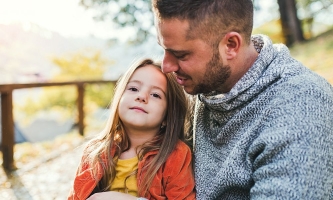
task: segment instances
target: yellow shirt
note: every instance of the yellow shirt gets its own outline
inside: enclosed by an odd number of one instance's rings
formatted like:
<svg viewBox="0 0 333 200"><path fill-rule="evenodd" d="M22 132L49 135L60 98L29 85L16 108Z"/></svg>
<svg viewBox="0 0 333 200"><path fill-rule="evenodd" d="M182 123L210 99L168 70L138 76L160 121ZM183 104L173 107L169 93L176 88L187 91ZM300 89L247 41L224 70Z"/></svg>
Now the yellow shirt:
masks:
<svg viewBox="0 0 333 200"><path fill-rule="evenodd" d="M125 187L125 181L126 177L138 168L138 159L139 158L136 157L132 158L123 160L119 159L118 160L116 168L116 176L111 185L111 191L115 191L130 194L134 196L137 196L138 189L137 186L137 178L136 174L129 177L126 182L127 189L127 193Z"/></svg>

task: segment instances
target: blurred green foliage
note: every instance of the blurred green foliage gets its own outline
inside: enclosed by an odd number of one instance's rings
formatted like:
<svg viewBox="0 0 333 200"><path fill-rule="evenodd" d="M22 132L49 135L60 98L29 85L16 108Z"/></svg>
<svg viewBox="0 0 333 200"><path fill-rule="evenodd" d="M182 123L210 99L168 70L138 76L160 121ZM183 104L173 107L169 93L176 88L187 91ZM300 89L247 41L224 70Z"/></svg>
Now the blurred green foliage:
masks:
<svg viewBox="0 0 333 200"><path fill-rule="evenodd" d="M153 18L151 2L150 0L80 0L80 5L87 9L93 10L96 14L94 19L100 21L112 21L117 28L130 28L132 32L135 32L133 42L137 42L139 43L145 41L150 36L152 36L152 30L154 30ZM312 25L313 20L317 15L325 12L330 14L333 4L333 0L296 0L297 16L304 24L302 26L305 38L311 37ZM253 0L256 11L260 10L264 0ZM270 3L276 4L278 0L275 0ZM279 24L280 28L279 29L281 32L281 24Z"/></svg>
<svg viewBox="0 0 333 200"><path fill-rule="evenodd" d="M291 54L298 60L302 62L305 66L309 68L326 79L333 85L333 61L332 57L333 53L333 26L331 29L324 33L312 38L305 42L298 44L293 45L290 49Z"/></svg>
<svg viewBox="0 0 333 200"><path fill-rule="evenodd" d="M69 59L63 58L56 58L52 61L60 68L60 72L51 80L55 81L60 81L83 80L102 80L106 69L106 65L110 65L114 62L107 60L103 58L100 52L97 52L89 56L79 53L72 55ZM112 84L90 84L85 87L85 102L94 102L97 106L102 107L107 107L110 100L114 85Z"/></svg>
<svg viewBox="0 0 333 200"><path fill-rule="evenodd" d="M274 43L285 43L285 40L282 33L281 28L281 23L279 19L278 20L274 20L264 24L261 26L253 30L253 34L261 34L268 35Z"/></svg>
<svg viewBox="0 0 333 200"><path fill-rule="evenodd" d="M333 86L333 59L331 59L333 52L333 27L326 27L326 32L321 33L317 35L312 35L312 37L302 43L296 43L290 47L290 52L292 56L301 62L306 66L329 81ZM273 43L284 43L284 39L282 35L280 30L281 28L279 20L274 20L253 30L253 34L263 34L267 35L272 39ZM305 34L309 34L306 31Z"/></svg>
<svg viewBox="0 0 333 200"><path fill-rule="evenodd" d="M59 71L53 77L49 82L80 81L91 80L102 80L107 66L112 64L112 62L103 58L101 52L96 52L89 54L85 54L80 52L64 57L58 57L53 59L53 62L59 67ZM32 117L40 111L46 112L50 111L60 113L65 118L76 116L77 112L76 102L77 98L77 90L76 86L57 86L52 87L43 87L38 97L39 98L28 97L24 104L18 106L18 112L24 113L28 117ZM84 109L86 113L91 113L97 108L103 108L107 107L113 95L114 85L110 83L105 84L85 84Z"/></svg>

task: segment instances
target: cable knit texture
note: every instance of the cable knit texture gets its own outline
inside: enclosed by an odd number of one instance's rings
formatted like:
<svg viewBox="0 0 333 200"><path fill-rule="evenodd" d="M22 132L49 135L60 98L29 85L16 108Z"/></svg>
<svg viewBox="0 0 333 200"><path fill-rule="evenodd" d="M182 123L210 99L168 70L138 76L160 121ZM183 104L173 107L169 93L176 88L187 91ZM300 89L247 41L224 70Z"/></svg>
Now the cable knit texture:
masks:
<svg viewBox="0 0 333 200"><path fill-rule="evenodd" d="M238 199L333 199L333 88L326 80L314 73L290 56L288 48L282 44L273 44L267 36L261 35L264 43L258 58L250 69L232 89L229 93L223 94L212 93L208 95L199 95L196 101L194 115L194 133L195 172L197 195L197 199Z"/></svg>

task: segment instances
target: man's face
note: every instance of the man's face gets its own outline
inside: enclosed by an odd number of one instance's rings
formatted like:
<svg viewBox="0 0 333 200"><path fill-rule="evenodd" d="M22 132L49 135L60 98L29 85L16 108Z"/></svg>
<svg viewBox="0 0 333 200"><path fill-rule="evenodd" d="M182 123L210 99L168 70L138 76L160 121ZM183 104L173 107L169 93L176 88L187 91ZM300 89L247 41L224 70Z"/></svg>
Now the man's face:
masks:
<svg viewBox="0 0 333 200"><path fill-rule="evenodd" d="M223 90L223 85L230 75L230 66L223 66L223 62L219 53L218 49L214 49L204 41L198 38L188 40L186 37L189 25L187 21L181 21L177 19L169 19L157 22L156 27L157 27L158 39L159 44L165 49L162 65L163 72L167 73L174 72L178 83L183 86L184 90L189 94L208 93L215 90L219 91Z"/></svg>

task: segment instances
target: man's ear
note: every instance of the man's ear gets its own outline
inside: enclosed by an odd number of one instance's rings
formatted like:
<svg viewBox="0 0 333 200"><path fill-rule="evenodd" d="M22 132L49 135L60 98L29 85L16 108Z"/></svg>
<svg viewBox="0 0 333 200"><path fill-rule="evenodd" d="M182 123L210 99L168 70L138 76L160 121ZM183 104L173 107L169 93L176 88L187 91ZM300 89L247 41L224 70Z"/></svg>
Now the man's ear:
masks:
<svg viewBox="0 0 333 200"><path fill-rule="evenodd" d="M228 32L223 38L220 42L219 47L219 51L224 55L227 60L231 60L236 56L239 51L242 44L242 38L240 34L236 32Z"/></svg>

